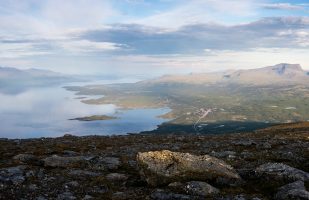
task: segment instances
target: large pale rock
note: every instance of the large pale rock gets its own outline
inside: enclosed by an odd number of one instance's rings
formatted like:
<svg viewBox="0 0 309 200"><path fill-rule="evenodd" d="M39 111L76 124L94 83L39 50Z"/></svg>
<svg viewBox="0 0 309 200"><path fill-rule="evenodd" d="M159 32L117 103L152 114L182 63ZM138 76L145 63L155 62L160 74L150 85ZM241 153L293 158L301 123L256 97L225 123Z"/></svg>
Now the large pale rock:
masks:
<svg viewBox="0 0 309 200"><path fill-rule="evenodd" d="M223 161L208 155L197 156L187 153L172 152L167 150L157 151L150 152L138 153L137 157L137 161L140 169L140 173L146 180L148 184L152 186L163 185L173 182L180 181L188 181L193 180L198 181L211 180L223 182L228 183L234 183L240 181L241 179L234 169Z"/></svg>
<svg viewBox="0 0 309 200"><path fill-rule="evenodd" d="M256 168L255 172L258 177L260 177L270 180L268 181L272 181L279 182L277 181L284 182L291 182L299 180L304 181L308 181L309 179L309 173L306 172L292 167L282 163L268 163L261 165L257 168Z"/></svg>

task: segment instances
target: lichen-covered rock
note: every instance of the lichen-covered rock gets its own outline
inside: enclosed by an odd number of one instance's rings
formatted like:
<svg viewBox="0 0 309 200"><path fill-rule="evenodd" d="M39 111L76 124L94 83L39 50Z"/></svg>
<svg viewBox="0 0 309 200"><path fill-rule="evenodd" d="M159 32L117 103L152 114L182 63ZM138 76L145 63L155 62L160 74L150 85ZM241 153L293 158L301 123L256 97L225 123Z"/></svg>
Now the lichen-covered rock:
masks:
<svg viewBox="0 0 309 200"><path fill-rule="evenodd" d="M296 181L299 180L304 181L308 181L309 179L309 173L306 172L292 167L282 163L267 163L262 165L261 165L257 168L256 168L255 172L258 177L262 177L267 179L271 181L290 182Z"/></svg>
<svg viewBox="0 0 309 200"><path fill-rule="evenodd" d="M277 194L275 195L275 199L278 200L309 200L309 193L306 189L303 181L297 181L283 186L279 188Z"/></svg>
<svg viewBox="0 0 309 200"><path fill-rule="evenodd" d="M233 183L242 179L240 177L232 167L221 160L208 155L198 156L187 153L172 152L167 150L157 151L150 152L138 153L137 158L138 164L140 168L140 173L146 180L148 184L152 186L163 185L173 182L178 181L185 181L198 180L202 181L207 180L212 180L223 179L227 181L225 182Z"/></svg>

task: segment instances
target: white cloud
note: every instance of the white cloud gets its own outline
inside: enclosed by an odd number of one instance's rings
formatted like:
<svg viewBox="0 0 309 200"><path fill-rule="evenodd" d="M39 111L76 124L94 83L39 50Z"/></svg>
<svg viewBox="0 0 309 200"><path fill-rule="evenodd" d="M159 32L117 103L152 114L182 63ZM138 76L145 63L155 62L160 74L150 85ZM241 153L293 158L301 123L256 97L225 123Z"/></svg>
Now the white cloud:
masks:
<svg viewBox="0 0 309 200"><path fill-rule="evenodd" d="M0 41L0 54L0 58L13 58L51 54L75 53L111 50L119 49L119 45L105 42L93 42L82 40L74 40L74 32L81 30L85 30L104 26L108 19L118 14L112 7L109 0L104 1L98 0L45 0L47 1L33 0L22 1L14 0L0 1ZM46 46L43 49L37 46Z"/></svg>
<svg viewBox="0 0 309 200"><path fill-rule="evenodd" d="M107 22L107 18L117 15L117 11L113 9L108 0L100 1L102 0L64 0L66 1L60 0L47 0L43 5L41 11L41 15L46 19L53 24L57 26L74 28L79 27L88 28L102 25Z"/></svg>
<svg viewBox="0 0 309 200"><path fill-rule="evenodd" d="M263 17L259 9L264 6L273 9L298 10L308 6L308 4L291 4L285 3L269 4L270 0L180 0L171 8L161 10L154 14L143 17L139 15L125 15L113 7L112 0L29 0L25 1L13 0L0 1L0 41L5 41L0 44L0 52L1 64L24 66L40 66L52 69L70 72L80 71L84 72L111 71L122 73L163 73L174 72L177 66L180 72L199 71L209 71L237 67L245 68L256 67L284 62L300 63L305 67L309 65L308 53L309 42L308 17L283 17L260 20L255 19ZM79 34L91 30L105 30L90 38L77 37ZM147 3L142 0L126 0L133 6L142 3ZM94 52L101 53L88 59L79 55L86 55ZM126 50L121 55L117 54L124 46ZM132 22L140 24L134 27L127 24ZM169 2L171 0L161 0L160 3ZM105 56L112 52L118 52L112 55ZM91 71L87 67L91 65ZM114 26L115 22L120 24ZM108 26L110 31L106 31ZM280 47L276 49L272 47Z"/></svg>
<svg viewBox="0 0 309 200"><path fill-rule="evenodd" d="M68 41L60 42L59 46L60 45L64 50L74 53L90 52L107 51L115 50L120 49L120 45L114 43L106 42L94 42L86 40L78 40L74 41Z"/></svg>
<svg viewBox="0 0 309 200"><path fill-rule="evenodd" d="M34 44L30 43L8 43L6 44L1 44L0 49L0 57L1 59L6 58L15 58L31 56L35 56L51 54L51 52L49 51L36 50Z"/></svg>
<svg viewBox="0 0 309 200"><path fill-rule="evenodd" d="M290 30L278 32L278 36L282 36L292 38L294 38L292 42L295 45L301 47L309 47L309 29L302 29L296 30L290 29Z"/></svg>
<svg viewBox="0 0 309 200"><path fill-rule="evenodd" d="M299 4L283 3L271 3L267 4L261 4L261 7L266 9L283 10L299 10L306 9L304 8L308 5L304 4Z"/></svg>
<svg viewBox="0 0 309 200"><path fill-rule="evenodd" d="M176 28L184 25L193 24L204 23L208 23L212 21L224 23L230 23L234 21L230 18L237 17L251 17L256 15L256 5L255 0L234 0L230 1L222 0L189 0L181 3L176 7L167 11L162 12L146 17L142 19L131 19L127 21L130 22L155 26L171 28Z"/></svg>

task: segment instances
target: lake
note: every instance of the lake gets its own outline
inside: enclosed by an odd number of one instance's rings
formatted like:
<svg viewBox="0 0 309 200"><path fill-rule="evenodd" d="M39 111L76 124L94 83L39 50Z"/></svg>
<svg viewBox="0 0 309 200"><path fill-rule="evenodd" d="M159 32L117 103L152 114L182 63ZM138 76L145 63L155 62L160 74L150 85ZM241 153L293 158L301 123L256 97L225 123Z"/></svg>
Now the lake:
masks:
<svg viewBox="0 0 309 200"><path fill-rule="evenodd" d="M49 137L56 137L61 136L67 133L80 136L89 135L111 135L131 133L138 133L142 131L146 131L156 129L158 125L167 120L156 117L171 111L167 108L122 110L112 104L100 105L90 105L82 103L74 93L66 90L60 86L52 86L50 87L31 88L23 92L16 94L6 94L0 93L1 104L0 105L0 119L1 123L0 132L0 138L26 138ZM118 119L97 121L84 121L68 120L79 117L91 116L93 115L108 115L117 117ZM90 99L94 98L98 98L101 96L82 96ZM88 84L108 83L106 81L99 81L101 82L87 83ZM77 85L75 83L65 85Z"/></svg>

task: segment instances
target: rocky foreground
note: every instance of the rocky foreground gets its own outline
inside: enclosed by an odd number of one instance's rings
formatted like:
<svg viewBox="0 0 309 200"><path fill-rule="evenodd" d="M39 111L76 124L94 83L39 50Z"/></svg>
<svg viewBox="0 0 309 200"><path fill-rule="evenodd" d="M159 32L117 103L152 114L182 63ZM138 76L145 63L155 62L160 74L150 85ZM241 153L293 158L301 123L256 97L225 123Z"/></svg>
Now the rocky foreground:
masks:
<svg viewBox="0 0 309 200"><path fill-rule="evenodd" d="M265 199L309 199L309 122L304 123L281 125L249 133L222 135L152 135L98 136L76 137L69 134L59 138L48 138L17 140L0 139L0 199L35 199L39 200L50 199L138 199L170 200L177 199L183 200L196 199L241 200L250 199L254 200Z"/></svg>

